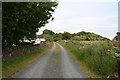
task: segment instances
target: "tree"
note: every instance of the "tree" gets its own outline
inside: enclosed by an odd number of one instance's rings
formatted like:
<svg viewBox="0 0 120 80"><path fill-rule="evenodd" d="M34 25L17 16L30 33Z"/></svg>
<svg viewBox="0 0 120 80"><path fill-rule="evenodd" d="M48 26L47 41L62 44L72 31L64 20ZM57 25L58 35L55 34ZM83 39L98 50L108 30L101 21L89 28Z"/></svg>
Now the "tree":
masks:
<svg viewBox="0 0 120 80"><path fill-rule="evenodd" d="M97 34L83 31L81 32L71 34L68 32L60 33L56 33L50 30L46 29L47 30L44 30L42 35L38 35L44 37L45 37L48 42L54 41L57 42L55 41L66 40L70 40L83 41L103 41L101 40L105 41L103 40L109 40L109 39L101 36Z"/></svg>
<svg viewBox="0 0 120 80"><path fill-rule="evenodd" d="M18 2L14 2L8 3L9 2L6 2L2 3L2 12L3 20L2 18L3 23L2 30L3 30L3 34L2 39L3 47L8 46L12 46L13 44L18 45L22 43L25 36L28 40L31 40L36 37L36 33L38 30L38 28L45 26L46 23L48 23L48 20L52 18L52 14L54 11L57 5L57 3L55 2L30 2L25 3L21 2L22 3Z"/></svg>
<svg viewBox="0 0 120 80"><path fill-rule="evenodd" d="M56 33L54 36L54 40L55 42L58 41L62 40L62 33Z"/></svg>
<svg viewBox="0 0 120 80"><path fill-rule="evenodd" d="M42 34L44 38L45 36L46 41L48 42L52 42L53 40L53 36L52 36L48 34Z"/></svg>
<svg viewBox="0 0 120 80"><path fill-rule="evenodd" d="M54 35L55 33L53 31L46 29L43 31L43 35L44 34Z"/></svg>
<svg viewBox="0 0 120 80"><path fill-rule="evenodd" d="M71 38L71 34L68 32L64 32L62 35L62 39L65 40L67 40Z"/></svg>

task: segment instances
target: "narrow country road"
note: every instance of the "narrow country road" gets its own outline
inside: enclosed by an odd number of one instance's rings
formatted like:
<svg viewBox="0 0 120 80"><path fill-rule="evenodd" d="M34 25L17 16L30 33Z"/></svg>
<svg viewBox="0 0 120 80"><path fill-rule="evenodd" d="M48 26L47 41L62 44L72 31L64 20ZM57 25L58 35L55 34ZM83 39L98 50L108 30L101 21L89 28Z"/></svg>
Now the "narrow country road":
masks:
<svg viewBox="0 0 120 80"><path fill-rule="evenodd" d="M59 44L58 43L54 43L54 44L51 50L46 54L36 61L32 63L29 67L23 69L19 72L14 75L13 77L16 78L86 78L87 76L87 74L85 74L81 71L80 66L73 61L73 58L72 60L69 54L68 54L64 48L65 47L63 47ZM60 47L60 51L56 54L54 54L54 52L56 48L56 46L59 46Z"/></svg>

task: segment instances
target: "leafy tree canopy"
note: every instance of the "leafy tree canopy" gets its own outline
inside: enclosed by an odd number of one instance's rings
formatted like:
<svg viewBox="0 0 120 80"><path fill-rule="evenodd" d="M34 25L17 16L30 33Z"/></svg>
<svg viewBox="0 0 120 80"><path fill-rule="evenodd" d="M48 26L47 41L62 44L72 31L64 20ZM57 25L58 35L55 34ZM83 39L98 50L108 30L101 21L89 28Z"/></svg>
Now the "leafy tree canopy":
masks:
<svg viewBox="0 0 120 80"><path fill-rule="evenodd" d="M18 45L23 42L25 36L26 38L26 39L30 40L36 37L36 33L38 30L38 28L45 26L46 22L47 24L49 19L53 20L52 16L52 12L53 13L55 9L58 4L55 2L26 2L28 3L24 2L13 2L7 3L9 2L5 2L3 3L2 4L2 12L3 20L2 18L3 24L2 28L3 30L3 34L2 38L3 43L3 47L6 46L12 46L13 44Z"/></svg>
<svg viewBox="0 0 120 80"><path fill-rule="evenodd" d="M71 34L68 32L64 32L62 35L62 39L65 40L67 40L71 38Z"/></svg>
<svg viewBox="0 0 120 80"><path fill-rule="evenodd" d="M52 35L56 34L52 31L47 29L43 31L43 34L46 34Z"/></svg>

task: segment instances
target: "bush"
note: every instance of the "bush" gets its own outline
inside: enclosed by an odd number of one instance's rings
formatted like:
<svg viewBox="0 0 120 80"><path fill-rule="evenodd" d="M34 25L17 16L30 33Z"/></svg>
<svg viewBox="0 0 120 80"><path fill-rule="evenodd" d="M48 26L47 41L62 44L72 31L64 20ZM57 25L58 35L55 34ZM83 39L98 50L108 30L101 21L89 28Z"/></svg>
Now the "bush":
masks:
<svg viewBox="0 0 120 80"><path fill-rule="evenodd" d="M67 45L62 44L64 45L62 46L64 46L76 57L78 61L82 61L90 70L96 74L101 76L103 77L107 77L109 75L117 72L117 64L115 58L114 59L112 54L110 54L109 50L112 50L113 49L112 42L106 41L108 42L102 41L93 41L95 42L88 41L84 42L86 41L77 42L79 41L71 41L67 43ZM78 44L75 44L76 43Z"/></svg>

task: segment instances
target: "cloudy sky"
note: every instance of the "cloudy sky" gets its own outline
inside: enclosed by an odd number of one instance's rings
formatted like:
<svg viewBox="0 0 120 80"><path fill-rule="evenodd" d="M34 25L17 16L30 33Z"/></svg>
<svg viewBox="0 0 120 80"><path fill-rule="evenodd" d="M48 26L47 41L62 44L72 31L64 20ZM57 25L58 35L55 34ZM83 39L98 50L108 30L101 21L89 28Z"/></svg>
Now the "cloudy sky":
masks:
<svg viewBox="0 0 120 80"><path fill-rule="evenodd" d="M116 35L116 32L118 32L118 0L59 0L59 4L56 9L53 15L55 18L54 20L49 22L45 27L40 28L39 32L36 34L41 34L43 30L48 29L58 33L60 32L64 32L66 31L72 33L76 33L82 31L90 32L94 32L95 33L111 39Z"/></svg>

